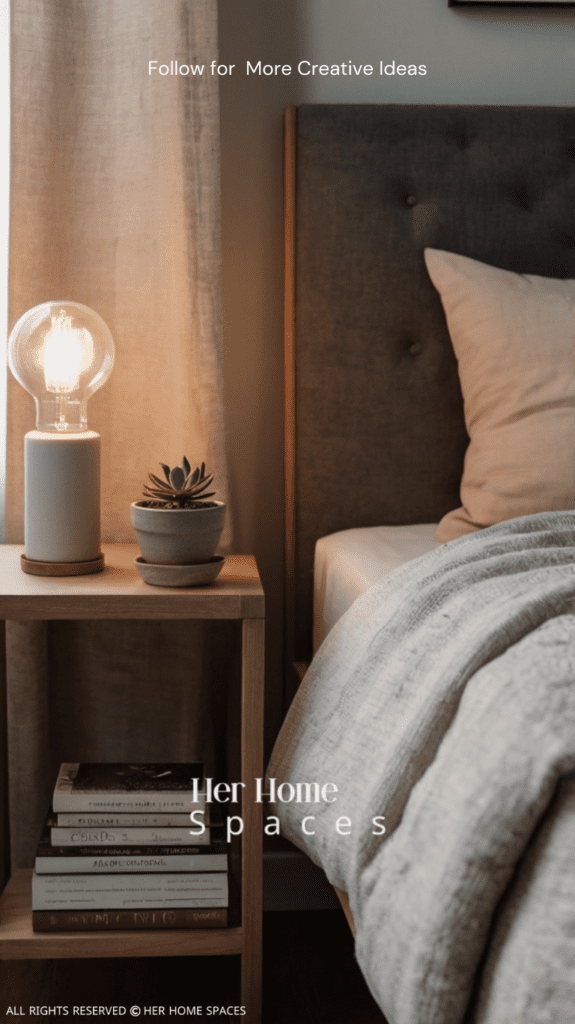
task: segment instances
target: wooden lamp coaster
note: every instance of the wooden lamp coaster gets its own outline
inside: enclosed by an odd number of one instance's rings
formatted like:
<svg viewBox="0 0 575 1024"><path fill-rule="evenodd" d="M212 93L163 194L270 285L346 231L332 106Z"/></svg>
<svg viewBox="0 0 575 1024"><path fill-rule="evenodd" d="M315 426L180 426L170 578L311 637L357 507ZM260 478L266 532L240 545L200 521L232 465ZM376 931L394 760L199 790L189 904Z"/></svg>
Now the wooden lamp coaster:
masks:
<svg viewBox="0 0 575 1024"><path fill-rule="evenodd" d="M47 562L27 558L25 554L21 554L21 567L24 572L38 576L53 577L77 576L96 573L104 570L104 557L101 553L97 558L80 562Z"/></svg>

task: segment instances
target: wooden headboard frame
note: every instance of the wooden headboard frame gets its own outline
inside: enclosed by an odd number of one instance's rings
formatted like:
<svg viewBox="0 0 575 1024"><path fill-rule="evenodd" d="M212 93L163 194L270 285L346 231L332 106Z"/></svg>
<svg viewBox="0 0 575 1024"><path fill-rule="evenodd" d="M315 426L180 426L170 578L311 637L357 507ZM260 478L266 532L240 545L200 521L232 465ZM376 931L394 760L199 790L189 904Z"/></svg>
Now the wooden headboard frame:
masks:
<svg viewBox="0 0 575 1024"><path fill-rule="evenodd" d="M571 108L365 105L314 105L287 109L285 120L285 427L287 662L303 663L310 657L313 549L318 536L353 526L435 521L457 504L462 461L467 441L457 369L440 301L424 269L423 250L426 246L458 252L510 270L560 278L575 277L575 113Z"/></svg>
<svg viewBox="0 0 575 1024"><path fill-rule="evenodd" d="M283 324L284 346L284 427L285 547L285 643L287 655L288 677L287 682L288 698L292 695L299 679L303 676L305 662L296 662L294 635L296 595L295 489L295 440L296 428L295 383L295 246L296 125L297 108L291 105L284 111L284 305Z"/></svg>

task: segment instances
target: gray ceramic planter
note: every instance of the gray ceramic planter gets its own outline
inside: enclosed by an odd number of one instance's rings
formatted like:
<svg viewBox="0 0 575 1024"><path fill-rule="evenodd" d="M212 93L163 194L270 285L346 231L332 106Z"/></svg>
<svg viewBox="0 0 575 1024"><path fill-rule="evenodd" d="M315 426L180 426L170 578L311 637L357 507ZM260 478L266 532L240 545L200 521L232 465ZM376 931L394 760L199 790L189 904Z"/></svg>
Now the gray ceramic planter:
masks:
<svg viewBox="0 0 575 1024"><path fill-rule="evenodd" d="M130 506L131 522L136 534L143 558L146 562L161 565L186 565L207 563L215 553L224 525L226 507L223 502L218 502L212 507L189 509L167 509L142 507L136 502Z"/></svg>

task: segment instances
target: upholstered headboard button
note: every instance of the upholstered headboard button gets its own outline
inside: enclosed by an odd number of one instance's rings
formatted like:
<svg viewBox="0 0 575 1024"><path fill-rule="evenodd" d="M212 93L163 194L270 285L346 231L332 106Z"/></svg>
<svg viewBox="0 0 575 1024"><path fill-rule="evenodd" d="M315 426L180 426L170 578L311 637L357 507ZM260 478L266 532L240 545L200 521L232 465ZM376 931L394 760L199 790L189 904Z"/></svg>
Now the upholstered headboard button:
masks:
<svg viewBox="0 0 575 1024"><path fill-rule="evenodd" d="M408 195L405 200L407 205L411 207L416 205L417 203L417 199L416 197L412 195Z"/></svg>
<svg viewBox="0 0 575 1024"><path fill-rule="evenodd" d="M410 356L415 357L421 354L422 350L422 346L420 342L415 342L408 347L408 352Z"/></svg>

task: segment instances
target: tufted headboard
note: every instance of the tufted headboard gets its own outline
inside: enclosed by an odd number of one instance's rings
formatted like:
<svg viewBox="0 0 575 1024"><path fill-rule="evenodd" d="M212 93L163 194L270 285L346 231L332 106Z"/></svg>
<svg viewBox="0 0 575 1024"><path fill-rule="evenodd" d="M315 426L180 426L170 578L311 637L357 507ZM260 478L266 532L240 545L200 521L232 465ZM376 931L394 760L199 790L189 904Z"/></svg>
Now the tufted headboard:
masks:
<svg viewBox="0 0 575 1024"><path fill-rule="evenodd" d="M313 556L316 538L347 527L436 521L459 502L459 482L467 440L456 366L440 300L427 275L422 254L427 245L470 256L502 268L560 278L575 276L575 111L566 108L370 105L309 105L286 111L286 515L288 662L310 660Z"/></svg>

